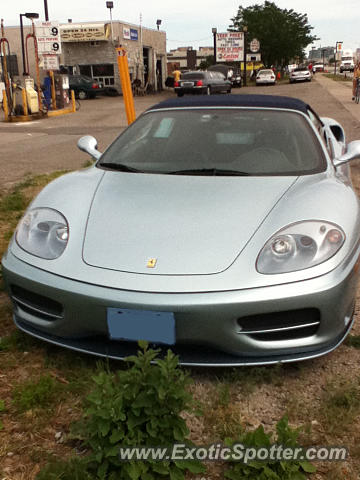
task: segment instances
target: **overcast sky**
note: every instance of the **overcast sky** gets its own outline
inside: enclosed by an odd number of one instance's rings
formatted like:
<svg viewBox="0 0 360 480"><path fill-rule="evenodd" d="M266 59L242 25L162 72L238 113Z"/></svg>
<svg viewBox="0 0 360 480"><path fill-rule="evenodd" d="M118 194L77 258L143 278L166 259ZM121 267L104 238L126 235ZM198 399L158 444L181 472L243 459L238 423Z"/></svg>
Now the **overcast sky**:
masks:
<svg viewBox="0 0 360 480"><path fill-rule="evenodd" d="M202 1L186 0L177 1L171 0L140 0L134 1L114 0L113 19L139 25L141 14L143 27L156 28L156 19L162 19L161 29L167 32L167 50L173 49L179 46L192 46L196 49L200 46L211 46L213 42L211 28L216 26L219 32L226 31L231 22L231 18L236 15L239 5L245 7L256 4L262 4L262 1L213 0ZM316 47L335 46L335 41L343 41L343 48L355 49L360 46L360 9L358 0L275 0L276 5L281 8L292 9L299 13L307 13L309 24L314 27L313 34L321 38L312 45ZM75 22L109 20L109 13L105 0L48 0L49 19L65 22L70 18ZM19 24L19 14L31 11L40 13L40 19L44 20L44 0L18 0L14 1L0 0L0 15L4 20L5 27ZM274 25L274 35L281 26Z"/></svg>

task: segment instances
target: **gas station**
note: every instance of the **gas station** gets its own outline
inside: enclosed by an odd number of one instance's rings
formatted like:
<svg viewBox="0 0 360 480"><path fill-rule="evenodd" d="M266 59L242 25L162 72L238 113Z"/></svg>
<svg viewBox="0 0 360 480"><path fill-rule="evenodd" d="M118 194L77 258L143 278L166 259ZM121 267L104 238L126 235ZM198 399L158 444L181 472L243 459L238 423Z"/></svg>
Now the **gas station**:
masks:
<svg viewBox="0 0 360 480"><path fill-rule="evenodd" d="M11 57L11 45L5 34L4 20L1 18L1 36L0 40L1 66L0 98L2 102L4 113L4 120L8 122L30 121L35 119L76 112L74 93L69 91L69 84L67 75L54 74L54 70L59 70L59 56L61 49L60 32L58 22L47 21L34 23L34 19L38 18L40 14L28 12L30 13L20 14L20 25L23 71L23 82L13 79L8 67L8 61ZM23 17L30 19L32 24L30 33L24 38ZM40 68L44 69L43 86L41 83ZM29 48L32 43L33 48L31 53ZM32 53L34 57L30 63L30 57ZM30 71L30 64L35 67Z"/></svg>

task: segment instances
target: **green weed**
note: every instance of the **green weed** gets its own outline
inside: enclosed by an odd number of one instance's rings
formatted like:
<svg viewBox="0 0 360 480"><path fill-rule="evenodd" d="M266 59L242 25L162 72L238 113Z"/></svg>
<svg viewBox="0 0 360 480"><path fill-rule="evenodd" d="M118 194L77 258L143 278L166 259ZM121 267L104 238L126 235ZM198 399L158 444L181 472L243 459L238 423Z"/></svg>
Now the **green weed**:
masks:
<svg viewBox="0 0 360 480"><path fill-rule="evenodd" d="M360 412L360 392L359 381L358 379L354 382L347 381L338 384L332 383L328 383L325 388L321 404L319 410L319 415L323 418L326 425L326 431L330 433L339 433L344 431L348 426L352 424L355 419Z"/></svg>
<svg viewBox="0 0 360 480"><path fill-rule="evenodd" d="M358 349L360 349L360 335L348 335L344 343L345 343L345 345Z"/></svg>
<svg viewBox="0 0 360 480"><path fill-rule="evenodd" d="M294 460L289 461L273 460L269 459L267 460L252 460L246 463L240 461L230 462L230 466L225 472L225 477L231 480L252 480L256 479L267 480L306 480L306 473L312 473L317 470L313 465L306 461ZM299 447L298 439L301 429L294 429L289 426L287 417L285 416L276 424L276 433L266 433L261 425L255 430L244 432L236 441L247 447L258 448L265 447L269 449L275 444L285 447ZM235 441L227 439L225 443L230 447Z"/></svg>
<svg viewBox="0 0 360 480"><path fill-rule="evenodd" d="M60 384L53 379L50 375L44 375L37 381L30 380L15 387L13 394L13 402L18 411L23 412L35 408L47 408L54 400L59 399L58 394L60 390Z"/></svg>

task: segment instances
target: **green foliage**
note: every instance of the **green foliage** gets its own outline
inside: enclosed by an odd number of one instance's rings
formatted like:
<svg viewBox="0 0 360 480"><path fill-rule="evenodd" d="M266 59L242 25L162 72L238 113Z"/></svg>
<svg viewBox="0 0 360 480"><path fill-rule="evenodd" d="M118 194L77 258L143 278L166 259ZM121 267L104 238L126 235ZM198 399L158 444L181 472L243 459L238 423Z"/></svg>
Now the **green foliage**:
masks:
<svg viewBox="0 0 360 480"><path fill-rule="evenodd" d="M15 387L13 394L13 401L18 410L22 412L34 408L44 408L51 404L59 390L60 386L50 375L45 375L35 382L31 380L28 381Z"/></svg>
<svg viewBox="0 0 360 480"><path fill-rule="evenodd" d="M50 462L36 477L36 480L94 480L94 477L90 475L87 471L87 465L85 461L80 459L71 459L68 461L59 461L59 460Z"/></svg>
<svg viewBox="0 0 360 480"><path fill-rule="evenodd" d="M210 55L205 58L205 60L202 60L199 65L199 68L202 70L206 70L211 66L215 64L215 60L214 55Z"/></svg>
<svg viewBox="0 0 360 480"><path fill-rule="evenodd" d="M240 461L232 463L230 467L225 473L225 477L232 480L306 480L305 473L312 473L317 470L312 464L306 461L295 460L287 461L270 459L262 461L254 460L250 461L246 464ZM261 425L255 430L246 432L241 435L238 441L246 447L250 447L259 448L264 447L269 449L274 444L286 447L299 447L298 440L300 429L292 429L288 424L288 419L285 415L276 425L276 435L274 440L274 433L266 433ZM227 439L226 444L230 446L235 442Z"/></svg>
<svg viewBox="0 0 360 480"><path fill-rule="evenodd" d="M18 350L19 351L27 351L39 345L38 340L26 334L19 330L15 330L9 335L4 337L0 337L0 351Z"/></svg>
<svg viewBox="0 0 360 480"><path fill-rule="evenodd" d="M350 335L346 338L345 343L345 344L354 348L359 349L360 349L360 335Z"/></svg>
<svg viewBox="0 0 360 480"><path fill-rule="evenodd" d="M338 384L333 382L328 383L324 389L322 401L319 409L319 413L326 423L326 431L332 433L343 432L356 418L360 412L360 390L359 379L355 379L354 381L343 381Z"/></svg>
<svg viewBox="0 0 360 480"><path fill-rule="evenodd" d="M242 31L244 26L247 26L248 30L247 38L249 42L254 38L260 40L262 61L265 66L280 66L284 67L297 57L301 60L304 56L304 49L315 40L317 40L316 36L311 35L312 28L308 23L308 19L306 14L301 14L297 13L292 9L281 9L274 3L266 0L263 5L257 4L247 7L240 6L236 15L231 19L232 23L229 28L231 31Z"/></svg>
<svg viewBox="0 0 360 480"><path fill-rule="evenodd" d="M129 369L117 371L115 374L105 370L94 377L95 387L87 398L84 418L73 427L72 432L73 436L81 438L90 451L88 462L88 471L100 479L133 480L139 479L146 480L168 478L175 480L184 479L185 471L189 470L193 473L201 473L204 469L200 462L178 462L132 461L124 463L119 460L119 447L144 446L170 446L177 442L189 444L186 438L189 432L181 413L191 408L192 400L191 394L186 389L191 381L185 372L178 368L178 358L169 350L164 360L156 358L159 351L148 349L146 342L139 342L141 349L136 356L127 357L127 361L132 365ZM156 364L151 364L156 359Z"/></svg>
<svg viewBox="0 0 360 480"><path fill-rule="evenodd" d="M16 189L0 199L0 212L9 212L22 211L26 208L27 202L22 192Z"/></svg>

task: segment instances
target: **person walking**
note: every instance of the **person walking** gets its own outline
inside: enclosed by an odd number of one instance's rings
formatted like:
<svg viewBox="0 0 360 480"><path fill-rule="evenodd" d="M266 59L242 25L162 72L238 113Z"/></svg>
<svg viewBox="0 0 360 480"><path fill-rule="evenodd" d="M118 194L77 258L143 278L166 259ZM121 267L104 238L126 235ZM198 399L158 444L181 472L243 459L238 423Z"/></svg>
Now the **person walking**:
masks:
<svg viewBox="0 0 360 480"><path fill-rule="evenodd" d="M173 71L172 74L174 78L174 82L178 82L180 79L181 75L181 71L177 69Z"/></svg>

